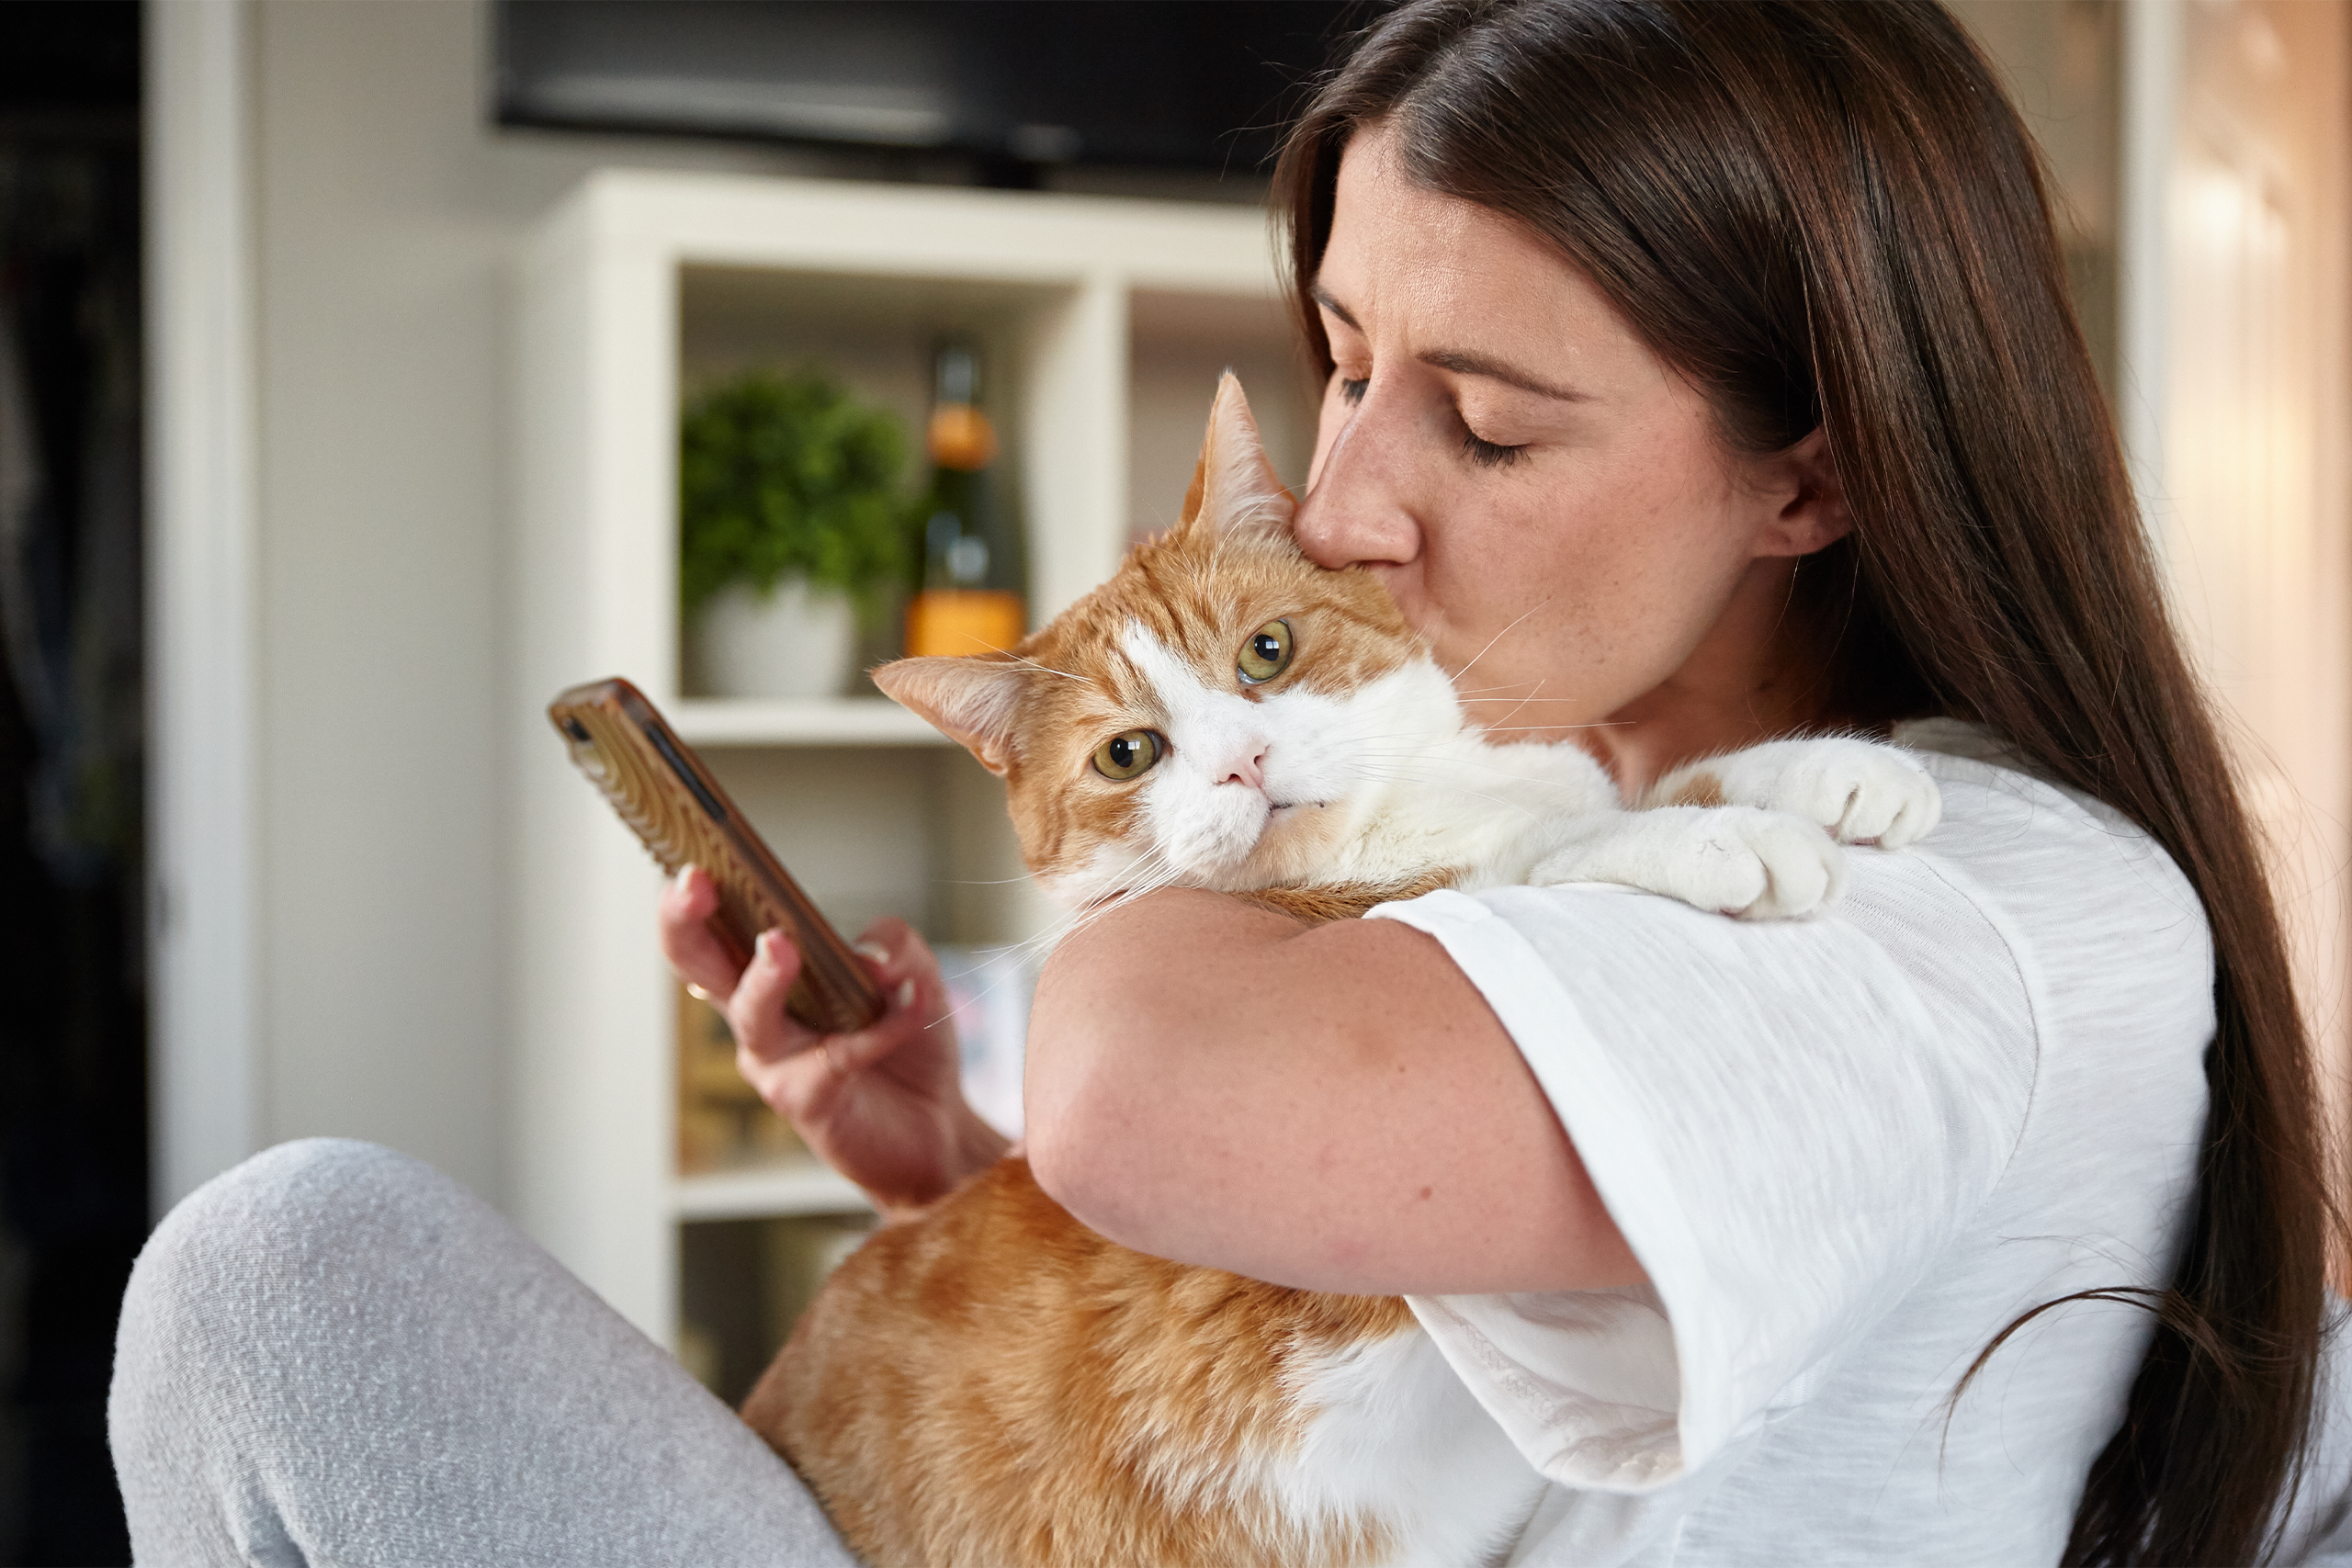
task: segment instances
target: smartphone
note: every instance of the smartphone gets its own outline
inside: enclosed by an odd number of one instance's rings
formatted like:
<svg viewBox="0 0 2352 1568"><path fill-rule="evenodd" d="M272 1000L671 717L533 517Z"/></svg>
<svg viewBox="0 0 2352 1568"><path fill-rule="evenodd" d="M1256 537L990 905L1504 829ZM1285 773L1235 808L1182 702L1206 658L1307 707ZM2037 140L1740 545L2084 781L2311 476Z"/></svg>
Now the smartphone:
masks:
<svg viewBox="0 0 2352 1568"><path fill-rule="evenodd" d="M702 867L718 886L718 908L708 924L738 963L749 962L758 932L779 926L790 934L802 957L802 969L786 1001L788 1014L825 1034L854 1031L872 1025L884 1013L884 997L866 966L796 883L695 753L677 736L649 700L627 680L616 678L567 688L547 709L573 761L594 784L669 875L689 863Z"/></svg>

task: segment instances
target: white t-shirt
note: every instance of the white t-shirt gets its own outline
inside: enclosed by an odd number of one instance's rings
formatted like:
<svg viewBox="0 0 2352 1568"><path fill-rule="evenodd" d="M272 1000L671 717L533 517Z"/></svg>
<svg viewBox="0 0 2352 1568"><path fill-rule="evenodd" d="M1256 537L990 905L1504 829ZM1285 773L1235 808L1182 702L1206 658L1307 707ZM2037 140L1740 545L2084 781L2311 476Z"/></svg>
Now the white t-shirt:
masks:
<svg viewBox="0 0 2352 1568"><path fill-rule="evenodd" d="M1904 728L1943 789L1942 824L1917 849L1851 852L1845 898L1823 918L1780 923L1736 923L1658 897L1596 887L1442 892L1374 911L1437 937L1517 1041L1652 1284L1622 1291L1412 1299L1413 1310L1475 1395L1553 1485L1510 1561L1515 1564L2030 1564L2059 1560L2089 1465L2116 1428L2151 1329L2143 1310L2093 1303L2060 1306L2014 1336L1953 1404L1955 1382L2002 1327L2038 1305L2087 1288L2165 1283L2188 1212L2207 1100L2201 1058L2213 1032L2211 940L2200 905L2168 857L2111 809L2003 766L1981 731L1935 720Z"/></svg>

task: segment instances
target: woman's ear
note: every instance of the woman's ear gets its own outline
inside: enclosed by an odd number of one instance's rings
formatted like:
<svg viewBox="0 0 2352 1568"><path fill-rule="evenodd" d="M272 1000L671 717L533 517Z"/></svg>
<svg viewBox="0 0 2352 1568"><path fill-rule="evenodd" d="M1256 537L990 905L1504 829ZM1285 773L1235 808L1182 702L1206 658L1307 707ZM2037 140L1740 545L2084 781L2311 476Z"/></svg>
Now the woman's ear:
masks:
<svg viewBox="0 0 2352 1568"><path fill-rule="evenodd" d="M1819 426L1788 450L1763 460L1766 493L1782 498L1780 509L1759 534L1754 554L1758 558L1799 557L1814 553L1848 536L1852 526L1841 479L1828 448L1826 427Z"/></svg>

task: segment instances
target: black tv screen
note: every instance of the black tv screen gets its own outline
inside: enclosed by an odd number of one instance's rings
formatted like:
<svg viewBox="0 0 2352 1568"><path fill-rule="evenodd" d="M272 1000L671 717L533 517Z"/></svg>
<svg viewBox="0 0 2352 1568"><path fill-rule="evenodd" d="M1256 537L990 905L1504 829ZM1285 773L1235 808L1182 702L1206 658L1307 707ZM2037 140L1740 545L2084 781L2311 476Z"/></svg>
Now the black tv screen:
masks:
<svg viewBox="0 0 2352 1568"><path fill-rule="evenodd" d="M1326 63L1334 40L1368 11L1361 0L500 0L497 9L497 118L506 124L961 152L989 163L1031 166L1088 163L1251 174L1272 159L1284 113Z"/></svg>

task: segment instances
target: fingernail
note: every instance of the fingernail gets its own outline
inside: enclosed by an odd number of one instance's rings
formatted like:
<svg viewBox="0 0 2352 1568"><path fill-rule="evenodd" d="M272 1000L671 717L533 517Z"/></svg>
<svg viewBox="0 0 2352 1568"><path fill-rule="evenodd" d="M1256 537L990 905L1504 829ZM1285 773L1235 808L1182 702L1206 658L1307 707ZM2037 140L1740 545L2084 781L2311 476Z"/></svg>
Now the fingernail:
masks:
<svg viewBox="0 0 2352 1568"><path fill-rule="evenodd" d="M894 995L894 1008L898 1010L904 1010L911 1006L915 996L916 987L914 979L910 977L901 981Z"/></svg>
<svg viewBox="0 0 2352 1568"><path fill-rule="evenodd" d="M854 945L853 950L877 964L888 963L890 956L888 950L877 942L860 942Z"/></svg>
<svg viewBox="0 0 2352 1568"><path fill-rule="evenodd" d="M689 880L696 868L691 862L681 866L673 878L673 886L682 895L685 890Z"/></svg>

